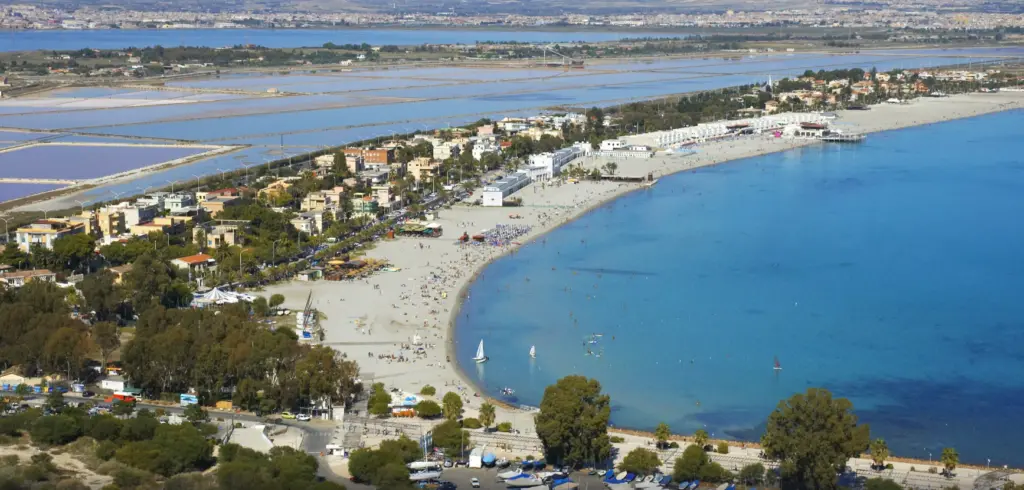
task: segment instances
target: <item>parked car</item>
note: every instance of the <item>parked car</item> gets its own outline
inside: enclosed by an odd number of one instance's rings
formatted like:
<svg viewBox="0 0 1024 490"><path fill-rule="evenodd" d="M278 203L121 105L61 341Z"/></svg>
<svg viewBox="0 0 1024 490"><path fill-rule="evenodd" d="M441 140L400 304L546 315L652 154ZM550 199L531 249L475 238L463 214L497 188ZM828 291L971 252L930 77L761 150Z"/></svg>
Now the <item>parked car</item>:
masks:
<svg viewBox="0 0 1024 490"><path fill-rule="evenodd" d="M443 466L446 468L451 468L453 465L453 461L449 459L445 459Z"/></svg>
<svg viewBox="0 0 1024 490"><path fill-rule="evenodd" d="M286 419L296 419L296 415L288 411L286 411L281 413L281 418Z"/></svg>
<svg viewBox="0 0 1024 490"><path fill-rule="evenodd" d="M307 414L298 414L295 418L299 421L309 421L311 420L311 416Z"/></svg>
<svg viewBox="0 0 1024 490"><path fill-rule="evenodd" d="M470 481L472 489L473 488L480 488L480 482L478 478L474 477Z"/></svg>
<svg viewBox="0 0 1024 490"><path fill-rule="evenodd" d="M95 396L95 393L91 391L83 391L81 396L87 398Z"/></svg>

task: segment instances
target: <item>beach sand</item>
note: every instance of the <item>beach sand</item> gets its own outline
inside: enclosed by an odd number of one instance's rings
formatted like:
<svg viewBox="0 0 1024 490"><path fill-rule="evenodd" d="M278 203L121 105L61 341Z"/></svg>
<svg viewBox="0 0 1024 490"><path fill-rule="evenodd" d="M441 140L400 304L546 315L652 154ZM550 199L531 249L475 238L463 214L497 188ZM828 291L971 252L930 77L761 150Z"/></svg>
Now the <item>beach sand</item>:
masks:
<svg viewBox="0 0 1024 490"><path fill-rule="evenodd" d="M439 238L404 238L380 241L366 256L389 260L399 272L382 272L359 282L293 282L271 286L263 294L281 293L287 298L285 306L301 310L311 290L315 307L326 314L324 342L358 362L365 382L383 382L387 386L416 394L426 384L436 387L438 400L448 391L458 391L464 398L467 417L475 417L484 398L459 370L451 356L451 329L461 293L488 261L514 251L518 246L457 245L457 239L464 231L472 235L501 223L532 227L529 233L516 239L519 244L527 242L613 198L642 189L637 183L586 182L558 185L533 183L514 195L523 198L522 208L488 208L459 205L440 211L435 221L443 225L444 235ZM1003 92L917 100L905 105L877 105L866 111L840 111L836 124L849 131L873 132L931 123L1024 107L1024 92ZM737 159L821 143L815 141L774 138L765 134L701 144L696 153L658 156L650 160L619 160L618 175L639 176L652 172L658 176ZM527 411L499 406L497 421L510 421L525 435L533 434L532 415ZM409 345L417 334L424 340L425 354L414 354ZM589 158L584 165L599 166L605 161ZM509 219L510 214L520 215L522 219ZM489 346L492 355L500 346ZM381 356L403 357L402 361Z"/></svg>

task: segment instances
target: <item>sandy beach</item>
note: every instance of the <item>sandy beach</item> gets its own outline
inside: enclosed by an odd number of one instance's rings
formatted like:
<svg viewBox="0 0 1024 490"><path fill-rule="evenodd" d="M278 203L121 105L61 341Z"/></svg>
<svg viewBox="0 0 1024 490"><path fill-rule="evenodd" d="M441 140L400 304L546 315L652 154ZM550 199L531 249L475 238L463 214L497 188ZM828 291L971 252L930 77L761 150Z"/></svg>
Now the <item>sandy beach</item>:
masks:
<svg viewBox="0 0 1024 490"><path fill-rule="evenodd" d="M388 260L399 272L381 272L361 282L292 282L269 287L263 294L281 293L287 298L285 306L300 310L311 290L314 306L324 313L325 343L357 361L366 382L383 382L388 387L417 394L425 384L436 387L438 401L448 390L461 393L466 403L466 417L474 417L484 398L454 364L451 329L463 291L490 260L515 251L521 243L525 243L609 200L642 188L636 184L586 181L575 184L534 183L515 194L524 200L521 208L485 208L460 205L441 210L434 220L445 228L441 238L403 238L381 241L366 253L370 257ZM842 111L834 124L846 130L868 133L939 122L1024 107L1024 92L1003 92L917 100L907 104L874 106L868 111ZM755 135L700 145L693 154L659 155L649 160L619 161L618 175L638 176L653 172L657 177L723 162L822 143L811 140L773 138L767 135ZM464 231L472 235L499 224L512 225L529 230L508 246L460 245L456 240ZM524 434L533 434L531 413L518 409L498 408L497 422L509 421ZM417 355L411 345L417 335L422 339L424 350ZM605 160L587 159L584 165L601 166Z"/></svg>

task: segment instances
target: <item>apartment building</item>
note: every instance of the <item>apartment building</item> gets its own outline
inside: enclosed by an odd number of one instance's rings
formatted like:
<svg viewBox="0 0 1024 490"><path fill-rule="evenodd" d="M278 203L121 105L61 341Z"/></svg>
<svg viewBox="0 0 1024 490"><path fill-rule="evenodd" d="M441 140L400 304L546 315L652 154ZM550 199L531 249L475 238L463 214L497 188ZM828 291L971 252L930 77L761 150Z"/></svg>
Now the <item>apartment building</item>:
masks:
<svg viewBox="0 0 1024 490"><path fill-rule="evenodd" d="M85 232L85 225L80 223L72 223L61 221L43 219L45 220L38 220L28 225L21 227L16 230L16 241L20 249L25 252L29 252L33 245L40 245L50 250L53 250L53 242L63 237L83 233Z"/></svg>
<svg viewBox="0 0 1024 490"><path fill-rule="evenodd" d="M408 171L417 182L424 180L424 178L429 181L436 177L438 170L441 166L441 162L427 157L419 157L408 162L407 167Z"/></svg>

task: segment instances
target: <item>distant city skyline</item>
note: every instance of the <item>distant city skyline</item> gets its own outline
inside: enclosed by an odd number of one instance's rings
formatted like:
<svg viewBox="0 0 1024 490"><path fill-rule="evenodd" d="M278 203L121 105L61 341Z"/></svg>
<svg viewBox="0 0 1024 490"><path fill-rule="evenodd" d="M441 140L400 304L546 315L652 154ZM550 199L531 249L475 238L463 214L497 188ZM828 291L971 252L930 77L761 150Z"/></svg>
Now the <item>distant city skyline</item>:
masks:
<svg viewBox="0 0 1024 490"><path fill-rule="evenodd" d="M533 3L493 4L426 2L370 2L366 0L334 0L316 8L297 0L270 8L231 3L194 6L185 1L178 10L155 9L145 3L125 2L125 11L91 6L87 1L51 7L44 4L16 4L0 7L0 29L219 28L257 27L296 28L343 26L416 25L536 27L576 26L581 27L747 27L752 26L881 27L899 29L983 29L1024 27L1024 5L1011 1L998 2L919 0L882 0L868 4L855 0L783 0L769 4L744 3L737 0L700 0L649 4L643 0L625 0L614 7L603 6L590 8L587 3L564 5L555 2L545 7Z"/></svg>

